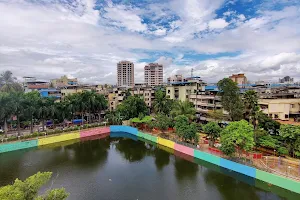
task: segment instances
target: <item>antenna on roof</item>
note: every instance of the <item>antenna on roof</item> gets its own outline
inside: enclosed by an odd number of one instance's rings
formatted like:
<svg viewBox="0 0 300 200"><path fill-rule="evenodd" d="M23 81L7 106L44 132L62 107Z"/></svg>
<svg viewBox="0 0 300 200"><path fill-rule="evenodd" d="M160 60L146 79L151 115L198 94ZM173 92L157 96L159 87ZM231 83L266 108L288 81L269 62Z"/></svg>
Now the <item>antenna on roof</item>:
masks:
<svg viewBox="0 0 300 200"><path fill-rule="evenodd" d="M191 77L193 77L193 73L194 69L192 67L191 72Z"/></svg>

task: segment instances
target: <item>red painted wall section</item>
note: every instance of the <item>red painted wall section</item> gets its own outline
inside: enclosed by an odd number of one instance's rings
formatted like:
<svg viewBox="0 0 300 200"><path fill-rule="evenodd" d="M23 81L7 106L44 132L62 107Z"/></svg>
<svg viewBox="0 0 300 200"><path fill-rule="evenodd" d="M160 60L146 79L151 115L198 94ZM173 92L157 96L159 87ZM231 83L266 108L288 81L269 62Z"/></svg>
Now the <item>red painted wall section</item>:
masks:
<svg viewBox="0 0 300 200"><path fill-rule="evenodd" d="M188 147L178 144L175 143L174 149L179 152L192 156L194 156L194 149Z"/></svg>
<svg viewBox="0 0 300 200"><path fill-rule="evenodd" d="M102 128L97 128L86 130L84 130L80 131L80 138L83 138L93 136L99 135L106 134L110 132L110 128L108 127L100 127Z"/></svg>

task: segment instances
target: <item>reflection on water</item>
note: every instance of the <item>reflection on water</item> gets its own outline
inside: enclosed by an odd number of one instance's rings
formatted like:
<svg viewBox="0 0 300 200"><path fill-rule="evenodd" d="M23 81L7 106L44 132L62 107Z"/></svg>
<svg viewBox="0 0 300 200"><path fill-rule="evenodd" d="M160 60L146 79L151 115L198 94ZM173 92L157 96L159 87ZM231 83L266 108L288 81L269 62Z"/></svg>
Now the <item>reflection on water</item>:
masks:
<svg viewBox="0 0 300 200"><path fill-rule="evenodd" d="M300 199L300 195L275 187L271 187L264 183L191 157L159 145L137 140L136 136L128 135L124 138L120 138L120 134L113 134L111 138L96 139L89 141L72 141L51 146L46 146L40 149L30 149L8 153L0 154L0 186L11 183L15 178L19 178L23 179L39 171L54 171L53 187L65 187L71 194L70 199L149 199L219 199L230 200L287 199ZM49 185L43 189L49 188Z"/></svg>

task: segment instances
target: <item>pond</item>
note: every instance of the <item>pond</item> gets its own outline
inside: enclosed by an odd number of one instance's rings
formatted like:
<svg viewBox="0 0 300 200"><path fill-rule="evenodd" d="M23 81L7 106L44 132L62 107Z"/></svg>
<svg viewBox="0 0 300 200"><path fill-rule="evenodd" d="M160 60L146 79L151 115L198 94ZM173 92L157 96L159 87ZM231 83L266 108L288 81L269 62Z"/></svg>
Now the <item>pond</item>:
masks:
<svg viewBox="0 0 300 200"><path fill-rule="evenodd" d="M133 136L121 134L125 136L120 138L120 134L111 134L111 136L103 139L97 139L85 141L80 141L76 140L37 149L30 149L0 154L0 186L12 183L17 178L24 179L33 174L39 171L53 171L53 177L49 184L44 187L42 192L52 187L53 188L65 187L70 194L69 200L160 200L186 199L217 200L222 199L226 200L291 199L300 200L300 195L272 186L266 184L250 178L207 163L175 152L167 148L139 140ZM258 185L261 187L254 187Z"/></svg>

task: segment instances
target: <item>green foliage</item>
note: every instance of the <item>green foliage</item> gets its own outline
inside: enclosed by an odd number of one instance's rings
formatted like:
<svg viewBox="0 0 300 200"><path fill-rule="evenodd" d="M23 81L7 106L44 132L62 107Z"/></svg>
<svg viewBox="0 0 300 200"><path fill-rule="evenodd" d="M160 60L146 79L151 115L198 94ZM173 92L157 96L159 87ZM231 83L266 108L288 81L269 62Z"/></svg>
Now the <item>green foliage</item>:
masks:
<svg viewBox="0 0 300 200"><path fill-rule="evenodd" d="M177 135L181 138L186 141L194 141L196 144L198 141L198 137L197 133L198 127L197 129L197 124L193 122L194 123L190 123L188 117L184 115L180 115L175 118L175 127Z"/></svg>
<svg viewBox="0 0 300 200"><path fill-rule="evenodd" d="M37 197L39 189L46 183L48 182L51 177L52 173L53 172L43 172L45 173L38 172L38 173L32 176L31 176L24 181L17 179L15 181L12 185L8 185L0 188L0 199L3 200L28 200L41 199L62 200L66 199L69 195L70 194L66 193L64 189L56 189L45 192L47 193L43 196Z"/></svg>
<svg viewBox="0 0 300 200"><path fill-rule="evenodd" d="M209 111L208 114L209 117L217 121L221 121L225 119L225 117L223 113L223 110L212 110L214 111Z"/></svg>
<svg viewBox="0 0 300 200"><path fill-rule="evenodd" d="M176 101L173 105L173 109L171 111L171 115L174 117L181 115L184 115L190 119L194 119L195 118L196 110L192 102L187 101L181 102L183 101Z"/></svg>
<svg viewBox="0 0 300 200"><path fill-rule="evenodd" d="M172 119L167 116L163 114L159 114L155 116L155 120L153 122L153 126L158 128L163 132L169 128L171 123Z"/></svg>
<svg viewBox="0 0 300 200"><path fill-rule="evenodd" d="M173 104L173 100L168 99L166 98L166 94L165 92L161 90L157 90L155 93L155 99L153 104L154 112L157 114L161 113L167 115L169 115L172 109Z"/></svg>
<svg viewBox="0 0 300 200"><path fill-rule="evenodd" d="M278 134L280 127L280 123L272 119L263 113L261 112L259 112L258 115L258 124L259 128L262 128L270 133L277 134Z"/></svg>
<svg viewBox="0 0 300 200"><path fill-rule="evenodd" d="M248 92L247 90L243 96L243 101L245 108L244 118L250 123L252 123L256 128L256 121L258 117L259 106L258 105L258 97L256 92L252 90L249 90Z"/></svg>
<svg viewBox="0 0 300 200"><path fill-rule="evenodd" d="M23 92L23 88L22 87L17 81L16 77L13 77L13 75L11 71L4 71L0 76L0 92L5 92L9 93L14 92Z"/></svg>
<svg viewBox="0 0 300 200"><path fill-rule="evenodd" d="M209 122L209 123L203 126L202 129L205 133L209 135L210 141L211 141L210 146L213 146L215 141L219 136L221 131L222 131L222 128L215 122Z"/></svg>
<svg viewBox="0 0 300 200"><path fill-rule="evenodd" d="M247 121L243 120L236 122L232 122L224 129L222 131L220 135L221 143L221 150L227 155L232 156L232 155L236 150L236 146L239 150L240 155L242 150L248 151L252 150L252 149L254 145L254 137L253 139L254 133L253 126L248 123Z"/></svg>
<svg viewBox="0 0 300 200"><path fill-rule="evenodd" d="M280 135L283 139L285 142L289 151L292 156L295 154L297 155L300 150L300 149L298 149L300 145L300 126L288 125L281 125L280 130Z"/></svg>
<svg viewBox="0 0 300 200"><path fill-rule="evenodd" d="M288 155L289 153L287 148L283 147L279 147L277 151L280 155Z"/></svg>
<svg viewBox="0 0 300 200"><path fill-rule="evenodd" d="M259 145L263 147L275 149L277 148L278 140L270 135L264 135L266 136L259 137L258 142Z"/></svg>
<svg viewBox="0 0 300 200"><path fill-rule="evenodd" d="M243 103L240 96L240 91L236 83L232 81L232 80L228 78L224 78L217 83L217 85L220 91L219 93L221 96L221 103L223 107L229 114L231 120L233 121L237 121L242 119L243 111L244 113L244 108Z"/></svg>
<svg viewBox="0 0 300 200"><path fill-rule="evenodd" d="M122 102L122 104L118 105L117 110L124 118L124 120L126 120L137 117L141 114L145 115L143 116L147 115L148 111L148 109L143 99L138 96L129 96L127 99Z"/></svg>
<svg viewBox="0 0 300 200"><path fill-rule="evenodd" d="M150 116L144 116L142 119L138 118L134 118L130 120L131 122L136 123L146 123L152 121L153 118Z"/></svg>
<svg viewBox="0 0 300 200"><path fill-rule="evenodd" d="M123 117L120 112L116 111L112 111L112 112L107 113L105 117L108 121L109 124L114 125L122 125L122 122L124 118Z"/></svg>

